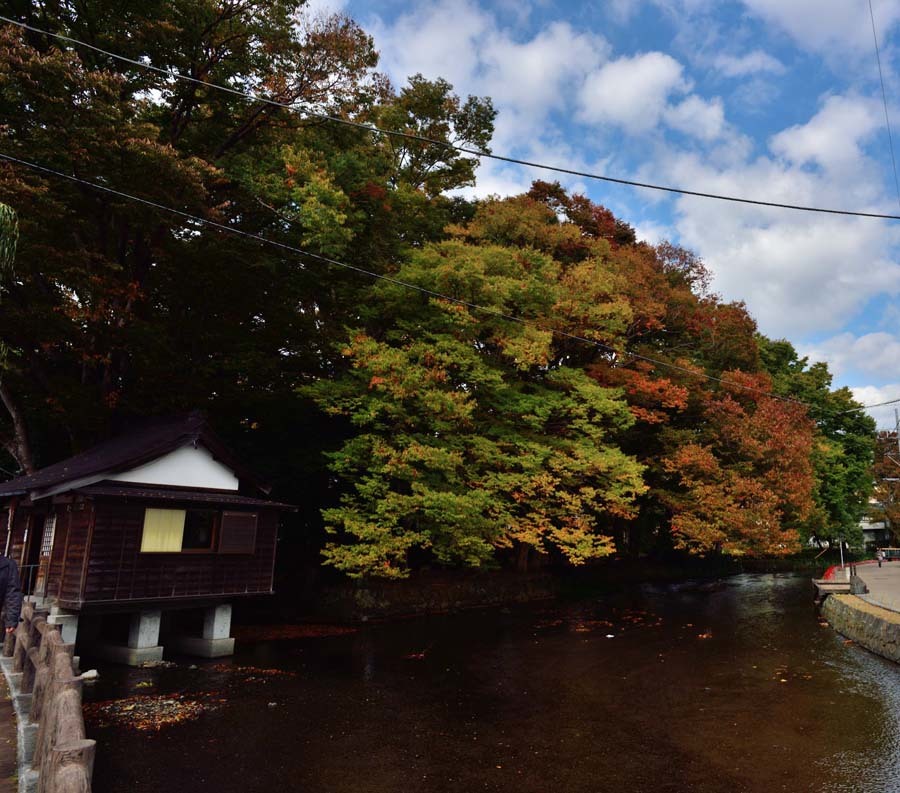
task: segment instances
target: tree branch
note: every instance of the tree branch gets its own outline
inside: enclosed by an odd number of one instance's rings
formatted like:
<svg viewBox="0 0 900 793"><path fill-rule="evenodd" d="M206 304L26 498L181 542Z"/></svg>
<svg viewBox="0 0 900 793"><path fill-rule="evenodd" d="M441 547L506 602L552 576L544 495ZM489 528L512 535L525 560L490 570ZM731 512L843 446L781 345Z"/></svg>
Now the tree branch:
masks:
<svg viewBox="0 0 900 793"><path fill-rule="evenodd" d="M30 474L34 472L35 468L26 426L23 415L15 401L11 392L5 382L0 378L0 399L3 403L12 420L15 435L14 440L9 444L11 453L25 473Z"/></svg>

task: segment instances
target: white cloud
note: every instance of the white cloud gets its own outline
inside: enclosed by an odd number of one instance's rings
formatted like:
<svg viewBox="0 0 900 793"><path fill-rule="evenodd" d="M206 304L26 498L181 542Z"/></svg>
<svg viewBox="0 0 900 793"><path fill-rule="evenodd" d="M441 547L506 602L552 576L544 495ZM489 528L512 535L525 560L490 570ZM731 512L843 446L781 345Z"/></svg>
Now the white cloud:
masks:
<svg viewBox="0 0 900 793"><path fill-rule="evenodd" d="M328 15L345 11L348 5L348 0L306 0L302 8L302 12L311 16Z"/></svg>
<svg viewBox="0 0 900 793"><path fill-rule="evenodd" d="M365 23L365 27L372 32L381 55L380 68L389 74L396 83L402 85L409 76L419 72L431 80L440 77L448 80L460 91L468 91L477 72L477 53L482 51L486 36L495 28L494 18L471 2L443 1L418 5L414 11L399 17L389 26L377 17Z"/></svg>
<svg viewBox="0 0 900 793"><path fill-rule="evenodd" d="M855 399L863 405L876 405L880 403L900 398L900 382L878 386L869 385L850 388ZM879 429L888 429L893 430L895 426L894 409L899 406L895 404L871 408L865 411L876 420Z"/></svg>
<svg viewBox="0 0 900 793"><path fill-rule="evenodd" d="M771 336L801 337L816 332L839 330L878 294L900 295L900 272L895 247L900 241L900 228L885 221L817 214L681 197L675 201L678 240L702 256L714 274L713 288L729 300L744 300L764 333ZM884 190L883 167L866 155L863 144L878 126L877 103L854 96L831 96L808 122L775 134L769 143L774 156L761 156L724 138L725 143L700 155L669 147L638 175L643 181L661 181L706 192L790 204L880 212L893 210Z"/></svg>
<svg viewBox="0 0 900 793"><path fill-rule="evenodd" d="M642 4L641 0L607 0L605 9L614 22L621 24L627 23L640 8Z"/></svg>
<svg viewBox="0 0 900 793"><path fill-rule="evenodd" d="M687 70L691 57L681 62L665 52L650 52L613 56L607 38L561 21L547 23L532 35L503 28L497 15L475 5L473 0L427 0L387 24L377 19L364 21L382 53L382 67L399 86L413 72L450 80L459 94L490 95L499 111L493 143L496 152L585 171L633 176L641 181L788 203L888 212L883 165L867 155L866 148L879 128L879 103L851 93L826 97L810 120L777 132L765 145L739 133L727 121L722 98L699 96ZM726 299L745 300L764 333L775 337L839 331L876 294L900 295L900 267L895 260L900 228L874 220L815 215L685 197L674 200L674 217L664 216L670 198L646 191L607 190L590 183L591 195L630 222L647 239L674 238L703 257L714 273L714 286ZM782 82L762 83L763 76L778 74L783 64L764 51L767 41L729 40L727 51L747 54L695 59L704 70L714 62L724 76L747 77L738 89L747 101L770 100ZM515 194L526 190L534 178L558 179L571 190L579 180L485 160L479 170L477 187L462 191L471 196ZM756 15L790 33L796 15L767 0L744 0ZM672 5L672 17L692 21L716 10L709 0L652 0ZM817 12L809 14L817 42L828 40ZM573 116L594 128L579 136L564 121ZM616 7L624 20L635 10L634 2L624 0ZM691 136L690 152L682 139L665 137L669 129ZM823 4L821 14L835 16L836 2ZM629 156L636 153L643 165L635 170Z"/></svg>
<svg viewBox="0 0 900 793"><path fill-rule="evenodd" d="M812 345L808 345L803 348L803 354L814 360L826 361L832 373L838 376L851 372L858 372L868 376L874 376L880 380L893 378L900 379L900 338L893 334L885 332L875 332L857 336L849 332L844 332Z"/></svg>
<svg viewBox="0 0 900 793"><path fill-rule="evenodd" d="M687 93L690 86L683 76L683 68L673 57L660 52L652 52L631 56L627 56L608 62L587 77L579 95L579 114L582 120L595 124L610 123L619 125L629 132L636 133L649 131L657 126L668 105L670 95Z"/></svg>
<svg viewBox="0 0 900 793"><path fill-rule="evenodd" d="M609 56L610 46L602 35L577 30L565 22L550 23L530 38L518 39L509 29L501 28L497 18L470 1L438 0L418 5L415 10L399 17L389 26L377 17L367 22L382 55L380 66L399 87L410 75L420 73L431 80L440 77L449 81L459 95L471 94L490 97L499 111L494 142L495 149L521 148L542 130L543 123L551 112L566 110L585 74L599 67Z"/></svg>
<svg viewBox="0 0 900 793"><path fill-rule="evenodd" d="M578 33L566 23L556 22L541 31L532 39L523 43L515 42L502 32L495 31L487 38L485 50L479 55L483 65L481 77L478 82L480 91L496 98L503 104L540 115L564 106L568 98L563 86L580 79L585 72L595 69L608 56L610 48L605 39L597 35Z"/></svg>
<svg viewBox="0 0 900 793"><path fill-rule="evenodd" d="M705 141L713 141L722 135L726 125L722 101L718 98L708 101L702 99L696 95L692 94L679 104L667 108L664 113L665 122L672 128Z"/></svg>
<svg viewBox="0 0 900 793"><path fill-rule="evenodd" d="M892 260L892 246L898 242L897 229L877 220L817 215L684 197L678 199L676 227L682 244L695 250L706 260L714 274L714 288L728 299L745 300L764 333L775 336L789 336L842 327L877 293L900 294L900 267ZM718 194L742 196L786 203L884 209L874 201L881 195L867 178L849 189L844 183L763 157L717 168L706 159L675 152L662 163L672 184L688 185ZM861 163L862 173L872 168Z"/></svg>
<svg viewBox="0 0 900 793"><path fill-rule="evenodd" d="M753 74L763 73L782 74L785 70L784 65L774 57L761 50L757 49L742 56L738 56L723 54L717 56L713 62L714 68L727 77L741 77Z"/></svg>
<svg viewBox="0 0 900 793"><path fill-rule="evenodd" d="M828 55L853 51L871 55L873 48L872 26L866 3L840 0L744 0L744 4L751 12L770 24L776 26L793 38L799 48ZM873 0L873 8L880 39L885 40L889 31L900 19L900 5L894 0Z"/></svg>
<svg viewBox="0 0 900 793"><path fill-rule="evenodd" d="M807 124L793 126L775 135L769 144L773 152L800 166L811 163L834 170L845 170L850 166L855 167L864 156L859 145L884 126L878 103L874 100L852 96L829 96L821 109Z"/></svg>
<svg viewBox="0 0 900 793"><path fill-rule="evenodd" d="M672 240L675 236L674 231L671 227L651 221L646 221L633 224L636 236L639 241L644 241L652 245L657 245L664 241Z"/></svg>

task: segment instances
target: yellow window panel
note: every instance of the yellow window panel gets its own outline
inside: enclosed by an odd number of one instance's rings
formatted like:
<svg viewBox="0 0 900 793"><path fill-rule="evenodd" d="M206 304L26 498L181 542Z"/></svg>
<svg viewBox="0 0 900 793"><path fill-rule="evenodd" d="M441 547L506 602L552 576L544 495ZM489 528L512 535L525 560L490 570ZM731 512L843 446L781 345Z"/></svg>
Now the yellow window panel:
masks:
<svg viewBox="0 0 900 793"><path fill-rule="evenodd" d="M141 552L181 552L182 544L186 513L185 510L146 508L145 513L141 548Z"/></svg>

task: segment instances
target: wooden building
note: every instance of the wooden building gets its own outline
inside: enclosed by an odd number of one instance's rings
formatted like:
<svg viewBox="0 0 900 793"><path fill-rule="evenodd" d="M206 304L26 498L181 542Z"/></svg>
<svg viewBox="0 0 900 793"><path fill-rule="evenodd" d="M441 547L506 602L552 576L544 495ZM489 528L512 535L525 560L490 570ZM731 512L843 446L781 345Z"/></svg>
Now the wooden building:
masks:
<svg viewBox="0 0 900 793"><path fill-rule="evenodd" d="M0 484L0 541L7 555L19 562L25 592L51 610L50 620L62 624L65 640L74 642L80 623L91 622L92 645L81 650L133 664L162 658L159 629L166 611L203 608L202 630L199 636L172 635L165 644L180 651L209 656L230 654L233 650L230 628L231 601L236 597L272 593L279 513L288 506L267 500L268 489L225 448L198 412L177 418L154 420L62 462ZM126 643L119 645L94 639L99 621L91 618L128 611L132 616Z"/></svg>

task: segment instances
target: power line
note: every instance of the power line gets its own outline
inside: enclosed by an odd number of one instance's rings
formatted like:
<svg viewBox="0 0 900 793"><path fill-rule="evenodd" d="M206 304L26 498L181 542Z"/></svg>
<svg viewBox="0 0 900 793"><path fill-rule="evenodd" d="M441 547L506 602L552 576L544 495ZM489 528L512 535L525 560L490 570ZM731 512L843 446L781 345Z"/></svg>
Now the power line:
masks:
<svg viewBox="0 0 900 793"><path fill-rule="evenodd" d="M113 195L180 216L186 219L335 266L416 291L425 295L457 304L502 319L548 332L554 335L587 344L610 353L619 354L657 366L758 394L762 396L801 406L813 412L839 415L900 402L899 398L871 405L863 405L844 411L829 411L813 404L729 380L629 351L620 351L601 342L561 330L543 327L534 322L465 300L453 297L401 279L367 270L357 266L305 250L171 207L58 171L54 169L0 152L0 158L39 171Z"/></svg>
<svg viewBox="0 0 900 793"><path fill-rule="evenodd" d="M883 101L884 112L889 143L893 173L898 202L898 206L900 206L900 180L898 180L898 175L893 142L886 95L885 84L883 75L875 23L872 0L868 0L868 4L872 26L874 44Z"/></svg>
<svg viewBox="0 0 900 793"><path fill-rule="evenodd" d="M315 253L202 217L87 180L1 152L1 159L109 194L176 215L195 222L303 256L419 292L428 296L454 303L492 316L541 330L563 338L584 343L614 354L621 354L631 358L676 371L785 402L795 404L815 411L820 409L803 401L715 376L632 352L618 350L595 340L565 331L544 327L534 322L465 300L457 298L390 276L373 272L357 266Z"/></svg>
<svg viewBox="0 0 900 793"><path fill-rule="evenodd" d="M891 404L900 403L900 398L896 398L890 400L878 403L861 406L838 412L840 414L844 414L861 410L889 405Z"/></svg>
<svg viewBox="0 0 900 793"><path fill-rule="evenodd" d="M309 118L336 123L372 133L390 136L435 146L469 155L561 174L628 186L694 197L772 208L845 216L893 220L900 220L900 215L837 209L759 200L729 195L704 192L619 178L496 154L411 133L387 129L322 113L305 108L296 103L282 102L259 95L216 84L137 60L62 34L56 33L0 15L0 21L94 51L120 61L176 79L197 84L205 88L211 88L266 104L301 113Z"/></svg>
<svg viewBox="0 0 900 793"><path fill-rule="evenodd" d="M547 328L529 320L429 289L425 287L318 254L205 218L87 180L1 152L0 159L8 161L110 194L182 217L186 219L303 256L380 280L509 321L548 332L554 335L587 344L616 355L622 355L661 367L761 395L770 398L804 407L813 412L841 415L900 402L900 398L870 405L864 405L841 411L829 411L807 402L704 373L693 369L628 351L618 351L613 347L589 338L557 329Z"/></svg>

